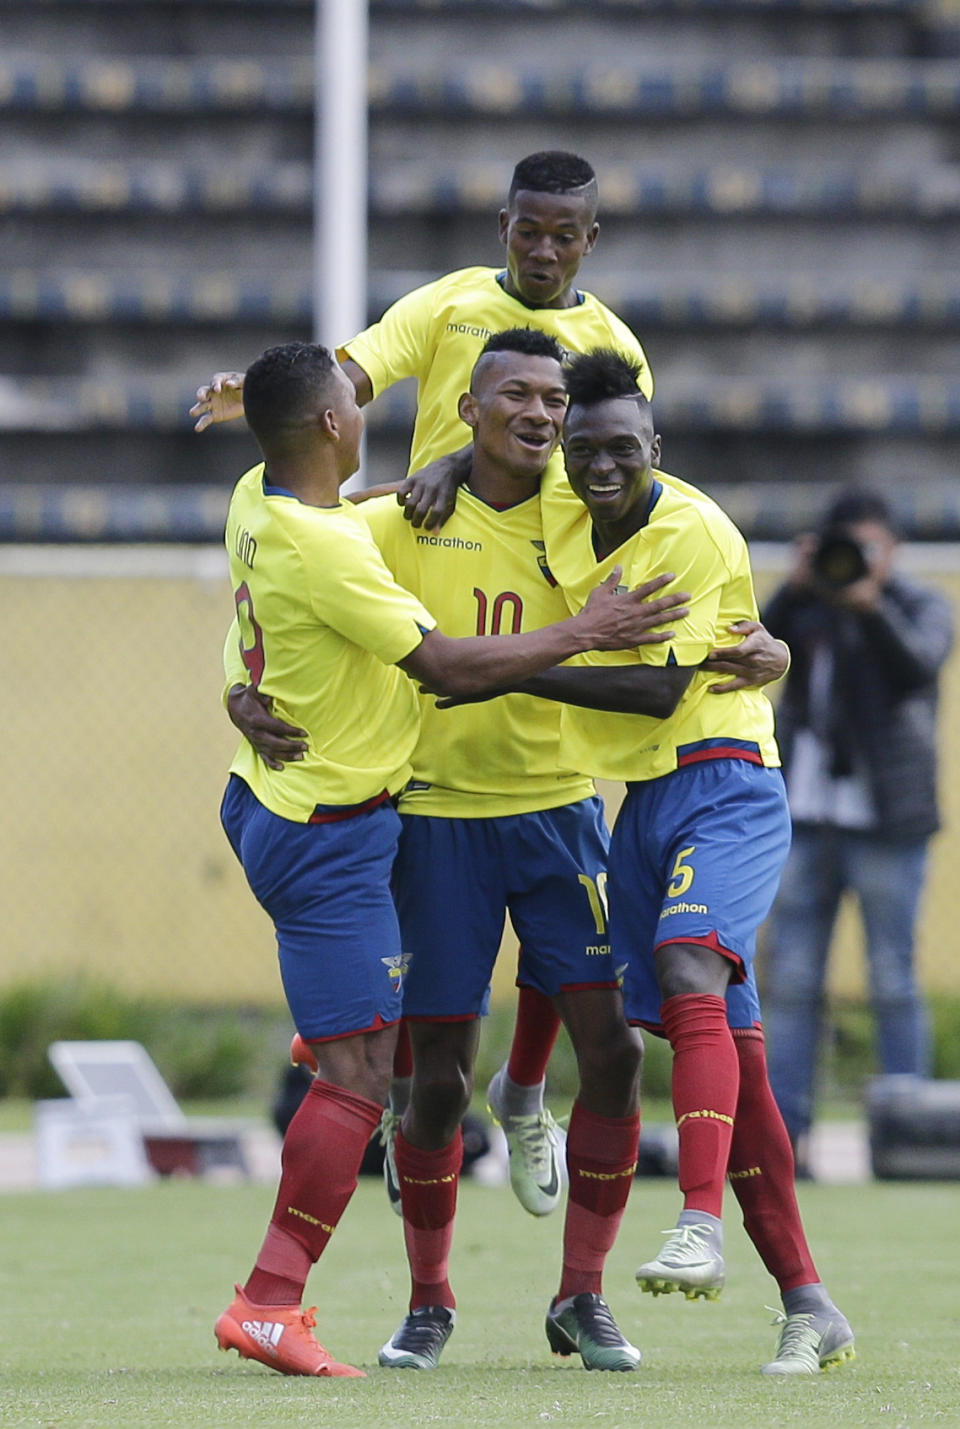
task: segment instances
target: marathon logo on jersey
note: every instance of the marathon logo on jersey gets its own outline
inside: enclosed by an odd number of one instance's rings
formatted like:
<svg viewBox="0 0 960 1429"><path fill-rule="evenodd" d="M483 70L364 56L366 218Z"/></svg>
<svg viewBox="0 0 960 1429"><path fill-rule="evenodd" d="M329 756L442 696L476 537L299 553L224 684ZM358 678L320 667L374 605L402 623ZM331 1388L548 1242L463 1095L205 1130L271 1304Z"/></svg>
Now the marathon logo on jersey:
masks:
<svg viewBox="0 0 960 1429"><path fill-rule="evenodd" d="M446 332L477 338L485 343L492 335L492 331L486 327L450 321L446 326Z"/></svg>
<svg viewBox="0 0 960 1429"><path fill-rule="evenodd" d="M460 537L445 537L437 535L424 533L418 533L416 540L418 545L421 545L469 551L483 551L483 543L479 541L466 540Z"/></svg>
<svg viewBox="0 0 960 1429"><path fill-rule="evenodd" d="M542 541L534 540L530 543L538 550L537 560L539 568L550 586L554 588L559 584L550 570L547 561L545 551L545 543Z"/></svg>
<svg viewBox="0 0 960 1429"><path fill-rule="evenodd" d="M589 945L585 945L585 956L608 956L610 953L610 944Z"/></svg>
<svg viewBox="0 0 960 1429"><path fill-rule="evenodd" d="M709 910L708 906L703 904L682 902L664 909L660 914L658 919L662 920L668 917L681 913L707 914Z"/></svg>
<svg viewBox="0 0 960 1429"><path fill-rule="evenodd" d="M242 1329L262 1348L269 1353L276 1354L279 1342L284 1332L285 1327L282 1322L273 1322L247 1319L242 1322Z"/></svg>
<svg viewBox="0 0 960 1429"><path fill-rule="evenodd" d="M410 960L412 955L408 953L402 953L380 959L381 963L387 967L389 977L393 985L393 990L399 995L402 991L403 980L409 966Z"/></svg>

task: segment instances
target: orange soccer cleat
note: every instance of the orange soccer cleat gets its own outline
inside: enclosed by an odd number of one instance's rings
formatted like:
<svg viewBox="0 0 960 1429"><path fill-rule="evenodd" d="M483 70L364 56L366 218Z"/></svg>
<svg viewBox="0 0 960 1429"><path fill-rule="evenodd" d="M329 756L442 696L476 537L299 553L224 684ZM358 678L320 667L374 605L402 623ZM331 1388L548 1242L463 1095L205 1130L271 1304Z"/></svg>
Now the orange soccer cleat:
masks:
<svg viewBox="0 0 960 1429"><path fill-rule="evenodd" d="M316 1076L319 1069L317 1060L308 1043L303 1039L299 1033L295 1033L290 1046L290 1059L293 1066L303 1065Z"/></svg>
<svg viewBox="0 0 960 1429"><path fill-rule="evenodd" d="M297 1306L256 1306L249 1303L238 1284L235 1300L217 1320L214 1331L220 1350L236 1349L241 1357L257 1361L283 1374L330 1377L366 1377L365 1372L349 1365L337 1362L310 1332L316 1323L315 1308L304 1310Z"/></svg>

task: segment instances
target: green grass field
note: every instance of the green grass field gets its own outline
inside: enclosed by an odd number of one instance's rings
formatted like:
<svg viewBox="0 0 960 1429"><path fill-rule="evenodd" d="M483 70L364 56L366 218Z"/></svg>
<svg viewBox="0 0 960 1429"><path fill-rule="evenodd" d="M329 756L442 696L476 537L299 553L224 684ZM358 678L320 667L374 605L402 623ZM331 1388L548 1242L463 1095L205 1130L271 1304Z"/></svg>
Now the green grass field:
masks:
<svg viewBox="0 0 960 1429"><path fill-rule="evenodd" d="M734 1426L738 1429L801 1425L960 1425L960 1298L957 1255L958 1197L955 1185L803 1186L801 1200L820 1270L857 1330L858 1360L850 1367L801 1381L771 1382L757 1372L776 1340L765 1305L775 1305L777 1293L740 1228L732 1196L727 1209L728 1286L717 1304L641 1296L633 1282L633 1268L658 1246L658 1232L674 1220L678 1194L667 1181L637 1181L617 1248L609 1263L605 1291L622 1328L645 1352L637 1374L589 1374L576 1362L551 1357L541 1321L557 1277L560 1217L533 1221L505 1190L463 1185L453 1267L460 1316L440 1369L431 1374L378 1369L375 1354L405 1312L407 1282L399 1222L389 1211L379 1182L364 1181L310 1287L309 1302L319 1302L318 1332L336 1355L370 1370L363 1381L291 1380L216 1350L211 1323L230 1297L232 1281L245 1276L272 1205L271 1187L178 1181L138 1189L4 1195L1 1201L0 1306L0 1426L350 1426L639 1426Z"/></svg>

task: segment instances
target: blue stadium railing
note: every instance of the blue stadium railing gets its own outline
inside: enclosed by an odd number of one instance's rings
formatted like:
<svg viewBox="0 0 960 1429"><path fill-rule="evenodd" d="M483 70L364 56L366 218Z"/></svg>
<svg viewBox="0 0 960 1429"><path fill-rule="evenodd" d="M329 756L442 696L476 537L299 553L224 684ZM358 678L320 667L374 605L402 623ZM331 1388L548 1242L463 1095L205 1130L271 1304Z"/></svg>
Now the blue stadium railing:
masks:
<svg viewBox="0 0 960 1429"><path fill-rule="evenodd" d="M371 111L540 117L553 114L663 118L730 115L772 118L818 117L839 121L869 120L882 116L950 116L960 110L960 71L951 60L905 58L876 60L808 59L716 61L676 69L660 63L643 68L598 62L553 75L507 61L465 63L426 73L398 64L373 63L368 74ZM7 110L108 113L143 112L169 113L310 111L313 98L313 67L310 55L289 59L62 59L44 56L0 59L0 95Z"/></svg>

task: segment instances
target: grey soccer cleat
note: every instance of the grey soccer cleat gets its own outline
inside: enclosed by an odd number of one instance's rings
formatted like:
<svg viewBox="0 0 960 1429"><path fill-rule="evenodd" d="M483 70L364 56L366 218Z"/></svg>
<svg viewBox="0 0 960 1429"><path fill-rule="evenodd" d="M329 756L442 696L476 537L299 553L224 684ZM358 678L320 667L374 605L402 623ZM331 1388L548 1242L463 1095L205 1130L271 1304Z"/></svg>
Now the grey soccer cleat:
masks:
<svg viewBox="0 0 960 1429"><path fill-rule="evenodd" d="M834 1307L830 1309L820 1313L801 1313L786 1315L780 1311L775 1312L777 1317L773 1323L781 1327L775 1357L762 1367L762 1373L769 1375L788 1375L815 1374L822 1370L828 1370L855 1359L854 1336L847 1319Z"/></svg>
<svg viewBox="0 0 960 1429"><path fill-rule="evenodd" d="M566 1179L565 1134L549 1111L542 1107L538 1112L522 1115L511 1114L504 1109L502 1086L504 1071L502 1067L491 1081L487 1091L488 1110L504 1132L509 1154L509 1172L511 1187L521 1204L530 1214L540 1217L551 1213L559 1204Z"/></svg>
<svg viewBox="0 0 960 1429"><path fill-rule="evenodd" d="M662 1233L668 1238L656 1259L640 1266L636 1273L636 1279L642 1290L658 1295L680 1290L689 1301L699 1298L714 1300L718 1299L725 1280L724 1260L717 1247L713 1228L707 1224L686 1224Z"/></svg>
<svg viewBox="0 0 960 1429"><path fill-rule="evenodd" d="M379 1137L384 1150L383 1175L387 1194L390 1205L395 1214L402 1217L401 1194L396 1170L395 1149L396 1135L403 1117L387 1108L382 1113L378 1131Z"/></svg>

